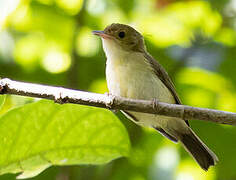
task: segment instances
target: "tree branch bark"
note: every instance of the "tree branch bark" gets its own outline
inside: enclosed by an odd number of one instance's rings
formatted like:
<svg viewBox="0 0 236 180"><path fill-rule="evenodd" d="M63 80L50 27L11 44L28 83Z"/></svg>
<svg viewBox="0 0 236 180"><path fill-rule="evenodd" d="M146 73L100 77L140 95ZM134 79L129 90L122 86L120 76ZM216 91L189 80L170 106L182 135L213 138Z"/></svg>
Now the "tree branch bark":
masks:
<svg viewBox="0 0 236 180"><path fill-rule="evenodd" d="M198 120L209 121L223 124L236 125L236 113L221 111L210 109L193 107L184 105L170 104L161 102L144 100L137 100L120 97L116 96L86 92L58 87L49 86L29 83L14 81L6 78L0 80L0 94L11 94L16 95L33 97L53 100L57 103L69 103L86 105L98 107L111 109L126 110L147 113L155 114L173 117L177 117L183 119L194 120Z"/></svg>

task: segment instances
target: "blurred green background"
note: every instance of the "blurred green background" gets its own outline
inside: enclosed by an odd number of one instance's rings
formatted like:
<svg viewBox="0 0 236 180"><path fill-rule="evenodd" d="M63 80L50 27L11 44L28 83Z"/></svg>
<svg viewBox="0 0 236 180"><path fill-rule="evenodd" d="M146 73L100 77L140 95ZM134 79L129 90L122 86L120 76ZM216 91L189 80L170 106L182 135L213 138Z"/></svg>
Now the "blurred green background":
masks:
<svg viewBox="0 0 236 180"><path fill-rule="evenodd" d="M105 56L103 52L100 39L91 34L91 30L102 30L108 25L114 22L124 23L132 25L144 35L148 51L166 68L176 85L177 90L184 104L236 112L236 31L236 0L181 1L177 0L0 0L0 76L18 80L66 87L101 93L107 92L105 77ZM61 167L51 167L32 180L86 180L90 179L99 180L107 179L112 180L124 179L129 180L200 180L236 180L236 128L229 126L199 121L190 121L191 126L204 141L218 156L220 160L216 167L211 168L207 173L200 169L188 154L184 151L182 147L171 142L152 130L139 127L125 118L122 114L117 113L129 133L132 146L130 157L117 159L106 165L95 166L89 165ZM8 96L1 113L5 112L12 108L32 101L32 99L13 96ZM8 180L15 179L16 175L8 174L0 176L0 180Z"/></svg>

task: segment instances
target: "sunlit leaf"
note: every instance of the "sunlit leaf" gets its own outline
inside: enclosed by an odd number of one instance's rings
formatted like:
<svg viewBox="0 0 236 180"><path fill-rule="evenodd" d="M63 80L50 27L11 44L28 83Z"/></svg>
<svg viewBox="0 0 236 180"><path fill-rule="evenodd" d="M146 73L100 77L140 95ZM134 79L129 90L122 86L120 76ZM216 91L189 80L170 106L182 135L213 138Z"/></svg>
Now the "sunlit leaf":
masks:
<svg viewBox="0 0 236 180"><path fill-rule="evenodd" d="M3 95L0 95L0 110L3 105L5 101L5 97L7 96Z"/></svg>
<svg viewBox="0 0 236 180"><path fill-rule="evenodd" d="M111 112L107 110L83 106L67 104L65 105L60 105L47 101L41 101L29 104L12 110L1 117L0 124L0 174L23 172L18 178L23 178L35 176L46 168L52 165L94 164L101 164L106 163L116 158L127 155L129 151L129 139L126 130L120 122Z"/></svg>

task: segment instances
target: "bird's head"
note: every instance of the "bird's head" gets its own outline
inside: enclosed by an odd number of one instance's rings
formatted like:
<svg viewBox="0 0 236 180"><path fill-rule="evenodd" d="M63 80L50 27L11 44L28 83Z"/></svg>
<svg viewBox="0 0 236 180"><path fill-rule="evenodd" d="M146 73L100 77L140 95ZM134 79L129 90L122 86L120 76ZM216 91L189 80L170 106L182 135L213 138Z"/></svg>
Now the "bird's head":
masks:
<svg viewBox="0 0 236 180"><path fill-rule="evenodd" d="M142 52L146 49L145 48L143 37L140 33L130 26L124 24L114 23L105 28L104 31L93 31L93 34L97 35L101 37L103 41L103 45L105 52L106 50L110 51L114 51L114 48L126 51Z"/></svg>

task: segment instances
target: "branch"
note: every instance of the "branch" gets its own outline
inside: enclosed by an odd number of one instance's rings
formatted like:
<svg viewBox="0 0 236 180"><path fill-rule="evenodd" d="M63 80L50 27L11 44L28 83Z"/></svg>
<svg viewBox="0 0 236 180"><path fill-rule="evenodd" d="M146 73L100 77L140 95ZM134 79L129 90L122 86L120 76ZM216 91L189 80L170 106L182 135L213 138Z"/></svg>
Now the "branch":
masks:
<svg viewBox="0 0 236 180"><path fill-rule="evenodd" d="M137 100L120 97L116 96L108 95L86 92L59 87L55 87L36 84L20 82L14 81L6 78L0 80L0 94L9 94L34 97L48 99L53 100L58 103L69 103L86 105L98 107L111 109L126 110L140 112L155 114L173 117L177 117L182 119L197 120L209 121L223 124L236 125L236 113L215 110L204 108L200 108L183 105L171 104L160 102L144 100Z"/></svg>

